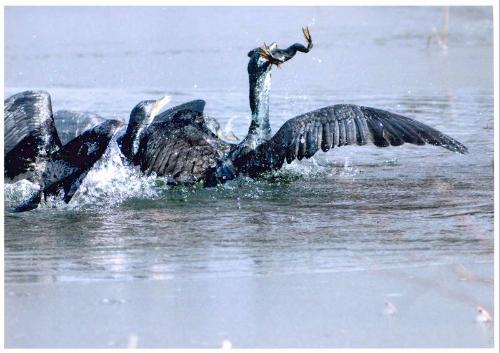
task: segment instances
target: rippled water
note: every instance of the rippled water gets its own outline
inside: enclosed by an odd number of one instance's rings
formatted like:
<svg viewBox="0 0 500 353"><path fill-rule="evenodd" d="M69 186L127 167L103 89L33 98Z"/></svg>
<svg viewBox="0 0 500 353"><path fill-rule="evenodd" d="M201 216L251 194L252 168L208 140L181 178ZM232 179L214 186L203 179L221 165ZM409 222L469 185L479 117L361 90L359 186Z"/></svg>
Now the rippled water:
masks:
<svg viewBox="0 0 500 353"><path fill-rule="evenodd" d="M284 45L300 40L300 26L309 24L317 47L308 55L301 55L274 72L271 94L271 117L274 130L290 117L330 104L349 102L381 108L404 114L426 123L458 139L469 148L470 154L458 155L440 148L408 146L382 149L373 146L344 147L289 166L280 172L255 180L239 179L217 188L167 187L160 178L145 177L121 165L113 145L68 206L53 200L31 212L16 214L10 212L30 186L23 182L5 186L5 279L6 283L69 281L235 275L252 276L271 273L309 273L465 262L491 262L493 258L493 101L492 14L488 8L451 9L448 50L443 50L435 44L426 49L427 35L434 26L440 27L441 8L406 8L204 9L102 9L6 9L6 96L27 88L44 88L52 94L54 110L65 109L92 111L126 121L129 111L140 100L172 94L174 104L198 97L207 100L206 112L243 138L249 122L246 68L246 52L264 41L276 40ZM68 23L87 23L92 20L93 26L77 26L66 36L61 36ZM190 27L186 22L194 17L198 21Z"/></svg>

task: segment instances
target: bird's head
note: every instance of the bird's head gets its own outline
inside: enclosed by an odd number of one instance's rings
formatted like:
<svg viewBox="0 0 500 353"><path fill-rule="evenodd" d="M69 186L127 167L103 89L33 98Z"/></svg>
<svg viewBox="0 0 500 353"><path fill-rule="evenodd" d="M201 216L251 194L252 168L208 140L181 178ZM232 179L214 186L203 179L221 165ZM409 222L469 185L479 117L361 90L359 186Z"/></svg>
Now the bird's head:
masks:
<svg viewBox="0 0 500 353"><path fill-rule="evenodd" d="M249 74L252 71L265 71L271 68L273 64L279 67L282 64L294 57L298 51L308 53L313 47L312 39L308 27L302 29L304 37L306 41L306 47L302 44L298 43L293 44L285 49L280 49L276 43L272 43L270 46L264 43L261 47L251 50L248 54L250 61L248 67Z"/></svg>
<svg viewBox="0 0 500 353"><path fill-rule="evenodd" d="M156 100L145 100L138 103L131 111L129 125L132 121L134 125L138 124L139 125L149 124L159 112L163 107L171 101L171 96L165 96L161 98Z"/></svg>
<svg viewBox="0 0 500 353"><path fill-rule="evenodd" d="M149 125L164 106L171 100L171 96L165 96L156 100L145 100L140 102L132 109L126 131L118 140L118 142L121 147L122 152L127 158L131 158L136 151L136 139L140 130Z"/></svg>

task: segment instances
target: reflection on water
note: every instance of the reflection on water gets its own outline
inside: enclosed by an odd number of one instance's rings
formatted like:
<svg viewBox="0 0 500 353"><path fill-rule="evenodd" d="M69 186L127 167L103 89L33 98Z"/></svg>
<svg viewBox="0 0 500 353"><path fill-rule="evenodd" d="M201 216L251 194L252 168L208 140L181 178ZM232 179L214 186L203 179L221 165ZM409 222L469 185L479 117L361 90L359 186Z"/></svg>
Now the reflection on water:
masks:
<svg viewBox="0 0 500 353"><path fill-rule="evenodd" d="M311 29L317 44L309 56L303 55L272 74L271 122L274 130L294 115L336 103L354 103L386 109L416 118L462 141L471 152L463 157L435 147L402 146L397 148L344 147L286 167L283 171L253 181L241 179L211 190L188 187L168 188L156 177L145 177L122 166L111 149L69 205L49 203L30 213L12 214L10 210L22 197L27 185L5 186L5 279L6 283L148 278L155 279L190 276L223 276L356 270L426 264L493 261L493 122L491 12L486 9L451 9L449 49L445 54L435 48L425 49L426 36L441 14L439 9L420 8L354 9L269 9L265 12L258 9L224 9L202 18L204 35L198 27L188 29L184 23L191 13L178 10L162 10L161 15L151 15L150 9L138 11L139 18L148 15L154 25L125 38L120 31L102 34L98 27L127 17L124 9L101 16L93 8L75 12L42 9L30 19L38 24L48 12L59 20L47 26L25 27L13 24L26 22L26 9L9 9L6 27L6 96L26 88L45 88L52 94L54 110L66 109L98 112L105 117L126 121L131 108L140 100L171 94L174 105L197 97L207 100L207 113L225 125L230 121L236 136L245 136L249 121L245 52L265 40L296 41L301 36L283 25L293 23L295 27L315 21ZM94 18L97 27L73 32L74 45L54 33L79 16ZM216 30L223 14L239 14L224 23L225 31ZM166 23L179 29L177 39L164 29ZM262 21L258 36L252 17ZM34 59L41 68L33 71Z"/></svg>

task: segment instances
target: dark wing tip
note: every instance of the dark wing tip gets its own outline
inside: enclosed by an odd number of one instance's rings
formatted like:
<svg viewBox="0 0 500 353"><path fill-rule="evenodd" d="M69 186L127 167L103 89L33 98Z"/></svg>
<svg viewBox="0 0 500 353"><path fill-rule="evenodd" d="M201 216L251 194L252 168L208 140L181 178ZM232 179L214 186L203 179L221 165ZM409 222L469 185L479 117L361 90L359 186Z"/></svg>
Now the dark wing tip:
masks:
<svg viewBox="0 0 500 353"><path fill-rule="evenodd" d="M414 119L390 112L375 108L360 106L366 118L374 140L374 143L378 146L377 142L385 142L384 147L389 145L397 145L397 142L406 142L420 145L425 144L429 144L441 147L457 153L464 154L468 153L468 148L458 141L434 128Z"/></svg>
<svg viewBox="0 0 500 353"><path fill-rule="evenodd" d="M450 138L451 139L450 143L444 144L440 146L443 147L453 152L455 152L461 154L468 154L469 152L468 148L466 146L459 142L455 140Z"/></svg>

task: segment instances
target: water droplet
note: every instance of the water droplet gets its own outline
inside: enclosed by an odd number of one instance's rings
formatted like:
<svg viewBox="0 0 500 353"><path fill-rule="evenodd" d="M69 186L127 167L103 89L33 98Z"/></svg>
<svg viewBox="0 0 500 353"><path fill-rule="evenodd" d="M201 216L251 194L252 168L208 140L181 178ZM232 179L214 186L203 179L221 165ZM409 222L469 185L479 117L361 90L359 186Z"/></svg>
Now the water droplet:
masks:
<svg viewBox="0 0 500 353"><path fill-rule="evenodd" d="M392 303L388 301L385 301L384 304L384 309L383 311L384 315L393 316L391 315L396 315L398 311L397 307Z"/></svg>

